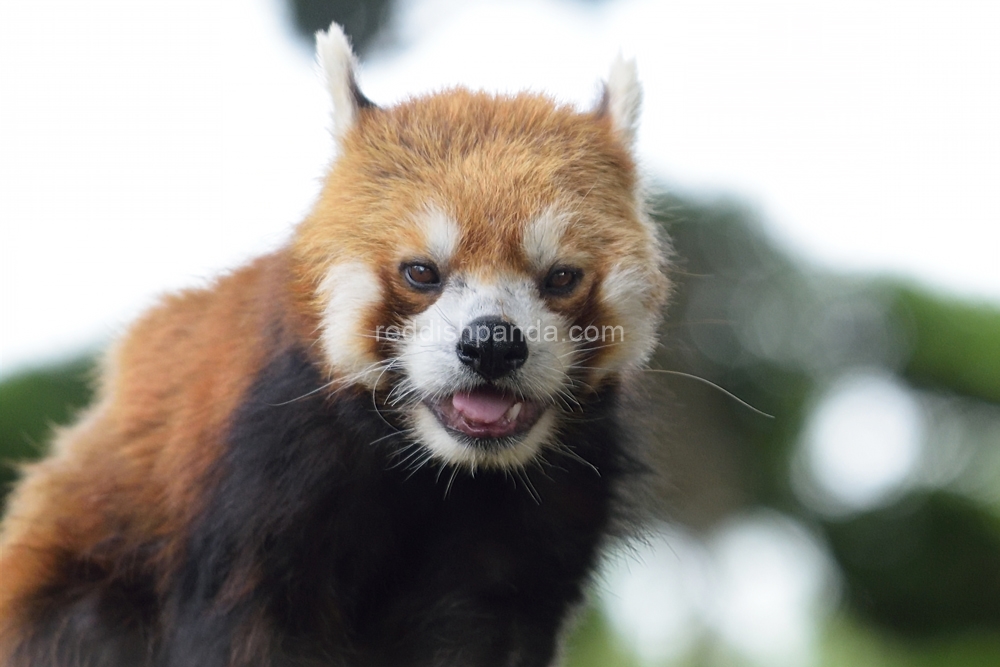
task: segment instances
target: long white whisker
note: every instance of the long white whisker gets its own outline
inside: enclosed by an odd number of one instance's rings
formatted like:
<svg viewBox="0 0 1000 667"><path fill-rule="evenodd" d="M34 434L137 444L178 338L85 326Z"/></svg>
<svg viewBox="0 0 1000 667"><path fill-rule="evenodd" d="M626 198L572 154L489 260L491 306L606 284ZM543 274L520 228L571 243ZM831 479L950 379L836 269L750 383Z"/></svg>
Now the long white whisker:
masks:
<svg viewBox="0 0 1000 667"><path fill-rule="evenodd" d="M514 468L515 475L523 481L527 491L536 504L541 505L541 498L530 479L526 471L521 467Z"/></svg>
<svg viewBox="0 0 1000 667"><path fill-rule="evenodd" d="M283 402L268 405L275 407L281 407L316 394L336 384L343 383L343 386L337 388L332 394L335 394L347 387L354 384L366 375L384 365L391 366L397 359L395 356L387 359L377 361L367 366L361 370L353 374L342 377L336 377L316 388L304 394Z"/></svg>
<svg viewBox="0 0 1000 667"><path fill-rule="evenodd" d="M459 471L457 467L453 467L453 469L446 486L444 494L444 498L447 499L453 484Z"/></svg>
<svg viewBox="0 0 1000 667"><path fill-rule="evenodd" d="M581 456L571 448L563 443L559 443L558 445L552 448L554 452L571 458L588 467L594 471L599 477L601 473L598 468Z"/></svg>
<svg viewBox="0 0 1000 667"><path fill-rule="evenodd" d="M758 414L767 418L774 419L774 415L765 412L755 407L719 385L705 378L692 374L680 371L665 369L655 369L647 368L641 369L641 372L656 373L679 376L697 381L711 387L724 394L746 408ZM583 366L579 366L576 368L591 370L611 370L606 368Z"/></svg>
<svg viewBox="0 0 1000 667"><path fill-rule="evenodd" d="M589 347L582 347L572 350L569 352L558 355L558 359L575 354L581 354L623 344L619 342L613 342L607 344Z"/></svg>

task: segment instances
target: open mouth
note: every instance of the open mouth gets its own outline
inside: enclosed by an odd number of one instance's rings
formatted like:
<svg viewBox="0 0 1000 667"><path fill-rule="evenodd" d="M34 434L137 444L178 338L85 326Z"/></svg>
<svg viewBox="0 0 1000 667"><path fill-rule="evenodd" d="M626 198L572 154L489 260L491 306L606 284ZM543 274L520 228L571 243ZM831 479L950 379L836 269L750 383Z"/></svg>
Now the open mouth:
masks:
<svg viewBox="0 0 1000 667"><path fill-rule="evenodd" d="M459 392L435 402L426 403L441 423L447 428L477 439L494 439L520 435L527 432L538 420L544 411L541 405L535 402L523 399L488 386L484 386L467 391Z"/></svg>

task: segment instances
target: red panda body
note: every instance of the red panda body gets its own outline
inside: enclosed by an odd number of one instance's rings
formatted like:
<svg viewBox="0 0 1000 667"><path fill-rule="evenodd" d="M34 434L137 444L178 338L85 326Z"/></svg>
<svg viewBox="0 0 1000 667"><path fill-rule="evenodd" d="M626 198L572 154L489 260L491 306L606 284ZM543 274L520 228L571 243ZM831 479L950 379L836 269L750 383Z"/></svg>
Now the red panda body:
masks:
<svg viewBox="0 0 1000 667"><path fill-rule="evenodd" d="M584 114L531 94L507 98L455 90L380 110L360 94L354 82L350 51L336 27L320 38L320 52L334 100L338 154L316 206L287 247L200 289L168 298L139 321L107 357L97 402L77 425L60 434L49 457L29 468L12 498L0 537L0 656L11 666L549 665L565 620L581 594L617 512L621 482L643 470L629 452L619 406L621 386L650 353L666 288L657 234L643 217L630 146L638 95L628 71L610 79L604 103ZM620 327L624 340L606 345L570 333ZM454 326L453 334L406 335Z"/></svg>

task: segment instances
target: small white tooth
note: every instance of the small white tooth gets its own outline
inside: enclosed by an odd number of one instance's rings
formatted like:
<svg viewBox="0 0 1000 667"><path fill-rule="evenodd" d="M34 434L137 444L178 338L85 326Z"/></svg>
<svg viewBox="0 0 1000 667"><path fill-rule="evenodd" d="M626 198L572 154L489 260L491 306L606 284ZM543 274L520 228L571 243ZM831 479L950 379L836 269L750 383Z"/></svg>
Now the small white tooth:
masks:
<svg viewBox="0 0 1000 667"><path fill-rule="evenodd" d="M509 409L506 414L506 418L511 421L515 420L518 416L523 406L522 402L518 402L513 405Z"/></svg>

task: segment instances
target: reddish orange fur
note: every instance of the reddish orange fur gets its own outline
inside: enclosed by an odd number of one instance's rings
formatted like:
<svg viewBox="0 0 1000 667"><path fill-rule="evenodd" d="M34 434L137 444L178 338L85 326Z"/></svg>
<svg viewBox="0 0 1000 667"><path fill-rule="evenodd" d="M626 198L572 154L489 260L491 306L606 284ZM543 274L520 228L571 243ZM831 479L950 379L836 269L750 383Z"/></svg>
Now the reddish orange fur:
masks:
<svg viewBox="0 0 1000 667"><path fill-rule="evenodd" d="M211 287L171 296L137 322L109 356L96 403L76 426L59 434L50 457L26 468L25 478L11 498L0 545L0 650L20 634L18 625L32 596L57 578L63 556L79 554L110 573L123 566L123 560L146 544L161 543L153 567L163 576L170 572L181 551L187 526L198 509L205 478L220 451L223 429L264 354L268 311L285 302L284 256L271 255L219 280Z"/></svg>
<svg viewBox="0 0 1000 667"><path fill-rule="evenodd" d="M594 267L575 296L552 306L589 324L605 318L594 291L604 272L620 257L650 258L658 252L640 223L635 203L636 175L630 152L618 140L606 114L581 114L535 94L503 98L458 89L384 110L360 110L357 126L347 136L313 212L303 221L290 247L261 259L207 286L167 298L138 322L109 355L96 404L77 425L57 435L52 457L30 466L11 500L0 544L0 657L22 633L26 609L38 592L57 579L62 560L72 554L111 574L121 567L151 567L164 582L183 555L184 541L222 447L226 423L272 346L270 336L295 336L313 350L321 307L315 290L332 263L360 259L377 270L389 296L382 312L371 313L370 326L392 324L387 313L421 309L428 297L397 289L399 253L422 244L411 219L431 202L455 219L464 234L453 266L486 277L505 270L531 272L519 240L528 222L554 204L581 222L570 227L562 245L586 254ZM666 284L658 284L651 297L662 301ZM284 332L268 328L276 320L284 323ZM152 562L132 562L141 553Z"/></svg>
<svg viewBox="0 0 1000 667"><path fill-rule="evenodd" d="M357 131L349 133L313 211L302 224L291 248L304 295L311 291L333 263L358 258L389 273L382 282L390 288L399 281L395 271L403 248L420 247L423 242L411 221L432 202L458 223L463 237L452 267L490 278L504 269L532 273L520 241L527 224L550 205L570 212L575 223L569 227L562 245L571 252L576 248L590 256L597 271L586 274L577 297L553 304L554 308L587 324L608 324L597 303L582 304L611 266L625 256L655 266L659 252L638 220L636 204L637 174L630 152L617 137L608 115L598 112L583 114L540 95L524 94L502 97L456 88L433 96L414 99L390 109L360 111ZM421 296L404 293L388 304L403 312L426 306ZM661 274L650 275L652 300L662 303L667 291ZM375 355L375 341L370 341L370 352Z"/></svg>

